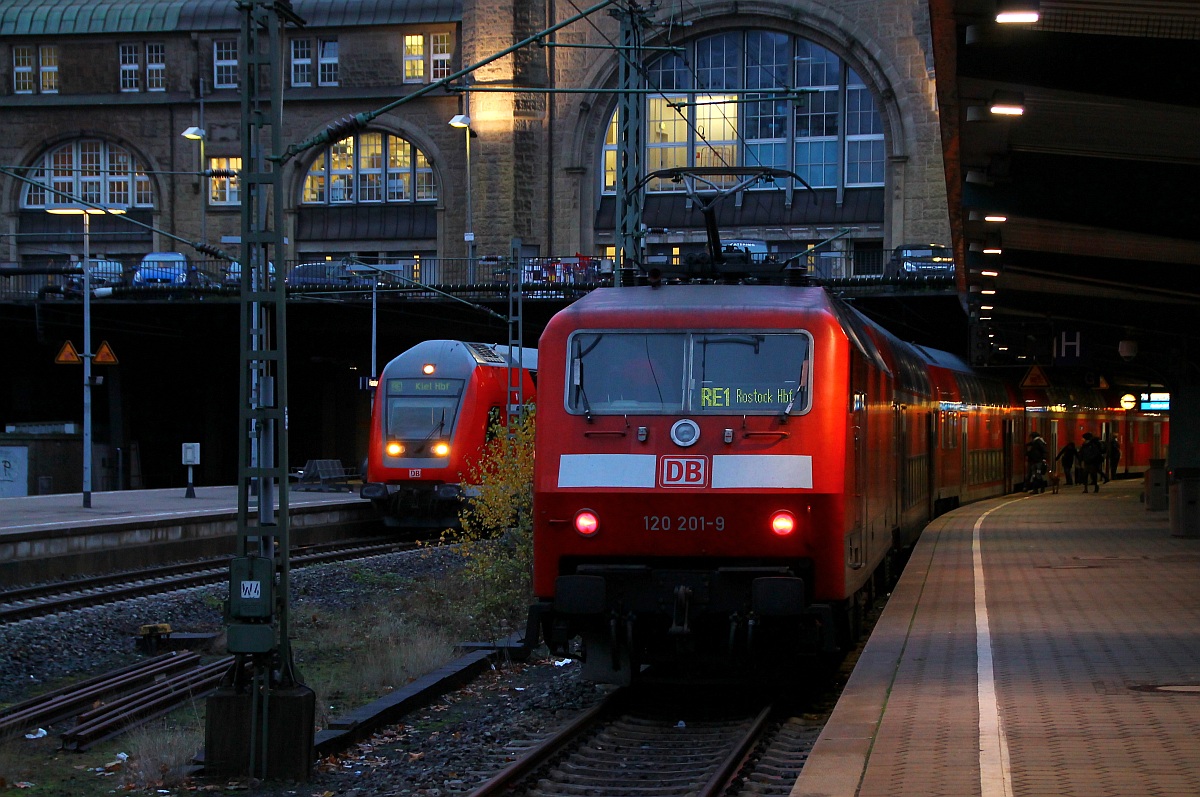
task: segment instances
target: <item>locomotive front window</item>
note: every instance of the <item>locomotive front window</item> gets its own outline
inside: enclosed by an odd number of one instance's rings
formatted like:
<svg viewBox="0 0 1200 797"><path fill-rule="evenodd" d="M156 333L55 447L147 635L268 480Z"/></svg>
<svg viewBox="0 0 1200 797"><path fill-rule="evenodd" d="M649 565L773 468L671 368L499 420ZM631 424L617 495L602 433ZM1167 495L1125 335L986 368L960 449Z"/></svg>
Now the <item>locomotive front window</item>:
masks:
<svg viewBox="0 0 1200 797"><path fill-rule="evenodd" d="M682 410L684 394L684 369L687 339L686 334L618 332L576 334L572 340L572 357L568 404L574 412L604 414L637 413L677 413Z"/></svg>
<svg viewBox="0 0 1200 797"><path fill-rule="evenodd" d="M452 431L463 386L463 379L388 379L387 384L386 424L385 433L388 439L419 442L446 439Z"/></svg>
<svg viewBox="0 0 1200 797"><path fill-rule="evenodd" d="M800 334L718 333L692 335L692 374L689 404L691 412L706 414L803 411L807 406L808 370L808 337Z"/></svg>
<svg viewBox="0 0 1200 797"><path fill-rule="evenodd" d="M810 338L803 333L753 332L657 332L610 331L577 333L571 337L567 405L570 411L581 414L714 414L799 413L808 408Z"/></svg>

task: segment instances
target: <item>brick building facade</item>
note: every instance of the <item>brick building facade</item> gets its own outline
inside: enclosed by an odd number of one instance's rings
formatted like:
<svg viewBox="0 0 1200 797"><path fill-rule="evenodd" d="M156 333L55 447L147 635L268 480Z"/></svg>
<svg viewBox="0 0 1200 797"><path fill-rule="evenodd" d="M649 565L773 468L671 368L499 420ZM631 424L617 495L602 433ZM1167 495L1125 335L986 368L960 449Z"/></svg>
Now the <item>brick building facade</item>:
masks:
<svg viewBox="0 0 1200 797"><path fill-rule="evenodd" d="M619 20L605 8L472 72L468 100L458 82L429 90L430 85L580 12L579 7L554 0L381 2L368 5L292 0L306 26L289 30L283 61L285 140L305 141L345 118L423 91L349 134L352 142L305 149L285 165L288 261L344 256L465 258L467 141L448 121L464 111L470 116L471 227L477 255L506 254L516 237L529 255L605 254L613 244L612 138L618 59ZM648 167L761 159L806 174L815 191L758 185L723 202L718 214L722 236L764 240L778 252L795 252L847 229L830 249L875 254L907 242L949 241L949 234L927 7L923 0L804 0L797 2L705 0L649 12L641 31L649 84L663 90L648 97ZM0 264L38 264L80 254L79 222L43 212L64 198L15 178L13 173L104 203L122 204L144 227L111 217L93 221L92 248L130 264L148 251L189 251L188 241L233 242L241 229L236 179L199 177L200 148L180 134L189 127L202 128L208 168L237 168L241 156L236 44L241 19L233 0L0 0L0 167ZM646 208L647 252L661 256L683 254L704 245L703 219L677 187L651 185ZM763 80L802 90L768 109Z"/></svg>

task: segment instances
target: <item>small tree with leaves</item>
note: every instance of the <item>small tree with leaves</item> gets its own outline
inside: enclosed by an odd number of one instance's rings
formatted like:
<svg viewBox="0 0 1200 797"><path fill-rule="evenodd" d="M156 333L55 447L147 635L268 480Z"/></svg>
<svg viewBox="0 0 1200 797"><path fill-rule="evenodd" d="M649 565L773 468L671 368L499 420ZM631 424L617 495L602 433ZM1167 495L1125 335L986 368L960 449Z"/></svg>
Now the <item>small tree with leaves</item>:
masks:
<svg viewBox="0 0 1200 797"><path fill-rule="evenodd" d="M491 429L490 439L477 464L468 474L467 483L478 486L465 501L459 514L462 526L461 547L467 562L462 573L475 598L477 619L495 632L516 627L521 622L532 596L532 509L535 413L532 405L526 405L511 434L504 422L497 422Z"/></svg>

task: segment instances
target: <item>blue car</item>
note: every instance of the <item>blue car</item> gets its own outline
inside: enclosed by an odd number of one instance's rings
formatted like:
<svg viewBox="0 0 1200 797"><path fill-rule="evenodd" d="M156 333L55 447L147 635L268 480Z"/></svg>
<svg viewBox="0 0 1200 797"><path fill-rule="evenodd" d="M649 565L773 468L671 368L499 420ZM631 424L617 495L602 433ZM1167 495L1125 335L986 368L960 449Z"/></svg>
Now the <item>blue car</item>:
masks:
<svg viewBox="0 0 1200 797"><path fill-rule="evenodd" d="M136 286L159 285L186 285L188 280L188 272L189 264L187 258L180 252L153 252L144 256L132 275L131 284Z"/></svg>

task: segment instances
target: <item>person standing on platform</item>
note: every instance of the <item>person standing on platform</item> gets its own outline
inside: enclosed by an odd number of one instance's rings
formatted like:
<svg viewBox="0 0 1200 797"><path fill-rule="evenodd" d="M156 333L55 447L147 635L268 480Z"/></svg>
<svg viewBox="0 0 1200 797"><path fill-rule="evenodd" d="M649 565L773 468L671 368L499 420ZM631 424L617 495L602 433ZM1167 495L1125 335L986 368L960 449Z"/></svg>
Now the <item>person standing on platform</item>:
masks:
<svg viewBox="0 0 1200 797"><path fill-rule="evenodd" d="M1078 452L1084 468L1084 477L1083 481L1084 493L1088 492L1089 481L1094 487L1094 492L1099 492L1099 485L1098 478L1104 462L1104 452L1100 441L1090 433L1083 433L1084 442Z"/></svg>
<svg viewBox="0 0 1200 797"><path fill-rule="evenodd" d="M1078 456L1078 450L1073 440L1067 442L1056 455L1056 461L1060 461L1065 474L1065 482L1067 486L1072 486L1075 482L1073 477L1075 462Z"/></svg>
<svg viewBox="0 0 1200 797"><path fill-rule="evenodd" d="M1046 482L1045 478L1048 449L1046 442L1036 430L1031 435L1031 441L1026 445L1027 473L1026 487L1029 493L1045 490Z"/></svg>
<svg viewBox="0 0 1200 797"><path fill-rule="evenodd" d="M1116 477L1118 465L1121 457L1121 452L1117 436L1113 435L1108 439L1106 449L1106 456L1108 468L1108 475L1110 479Z"/></svg>

